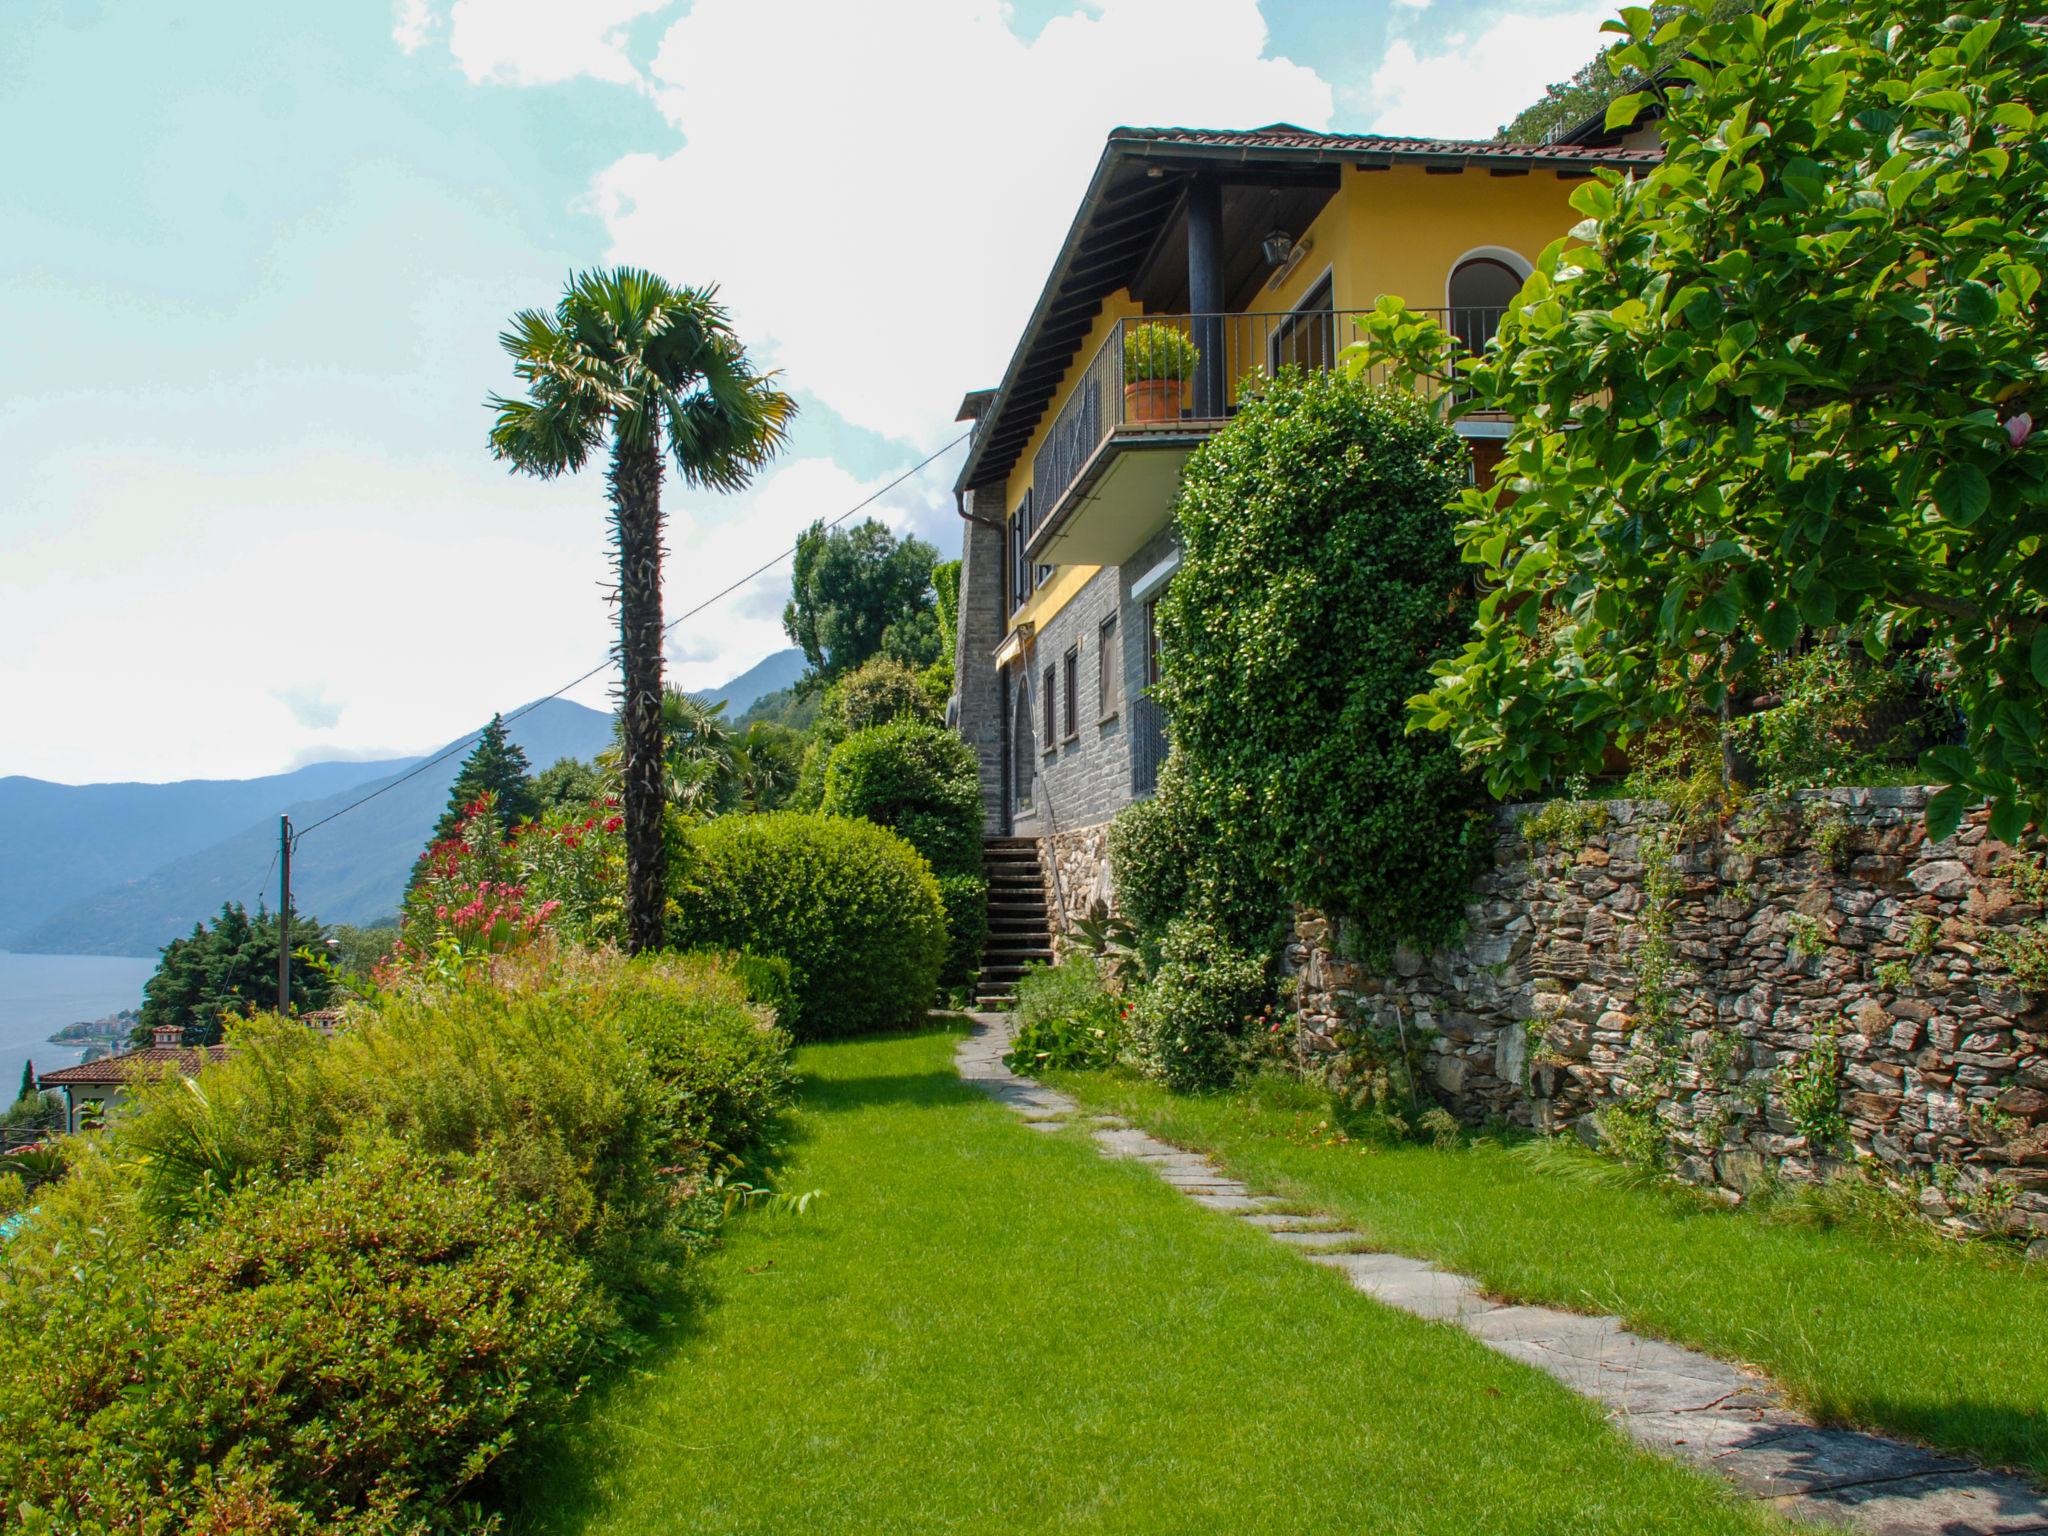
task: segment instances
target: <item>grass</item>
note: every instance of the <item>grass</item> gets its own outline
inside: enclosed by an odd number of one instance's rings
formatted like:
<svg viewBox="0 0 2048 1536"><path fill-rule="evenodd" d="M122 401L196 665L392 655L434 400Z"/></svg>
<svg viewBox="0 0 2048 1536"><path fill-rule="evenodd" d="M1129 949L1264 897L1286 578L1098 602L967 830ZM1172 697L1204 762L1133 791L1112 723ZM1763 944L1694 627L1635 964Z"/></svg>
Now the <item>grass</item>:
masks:
<svg viewBox="0 0 2048 1536"><path fill-rule="evenodd" d="M982 1532L1259 1533L1698 1533L1786 1529L1707 1478L1636 1451L1589 1405L1453 1330L1382 1308L1234 1221L1194 1206L1140 1166L1103 1160L1078 1132L1037 1133L960 1083L951 1069L952 1031L807 1048L800 1138L783 1173L784 1188L824 1190L805 1219L770 1213L741 1217L705 1277L710 1303L626 1377L597 1392L524 1484L511 1529L528 1533Z"/></svg>
<svg viewBox="0 0 2048 1536"><path fill-rule="evenodd" d="M2048 1273L1999 1250L1944 1240L1917 1222L1886 1231L1876 1219L1833 1221L1797 1204L1775 1216L1722 1208L1662 1183L1586 1171L1587 1162L1561 1146L1545 1157L1483 1139L1455 1149L1343 1140L1327 1094L1287 1079L1266 1076L1231 1094L1181 1099L1125 1073L1056 1075L1060 1085L1098 1108L1117 1111L1172 1142L1209 1151L1248 1182L1345 1221L1387 1249L1430 1259L1473 1276L1495 1294L1623 1317L1631 1327L1763 1368L1822 1420L1895 1432L1994 1462L2048 1475Z"/></svg>

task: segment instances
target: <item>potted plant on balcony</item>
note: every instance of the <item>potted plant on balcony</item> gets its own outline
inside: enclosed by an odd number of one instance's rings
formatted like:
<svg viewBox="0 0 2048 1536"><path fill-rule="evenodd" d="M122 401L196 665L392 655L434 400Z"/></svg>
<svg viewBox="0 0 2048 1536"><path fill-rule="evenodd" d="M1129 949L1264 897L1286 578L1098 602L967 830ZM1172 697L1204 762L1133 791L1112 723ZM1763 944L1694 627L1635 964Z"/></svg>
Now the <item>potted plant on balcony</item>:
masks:
<svg viewBox="0 0 2048 1536"><path fill-rule="evenodd" d="M1147 322L1129 331L1124 344L1125 418L1128 422L1176 421L1180 418L1183 381L1192 375L1200 360L1200 351L1185 332L1165 323Z"/></svg>

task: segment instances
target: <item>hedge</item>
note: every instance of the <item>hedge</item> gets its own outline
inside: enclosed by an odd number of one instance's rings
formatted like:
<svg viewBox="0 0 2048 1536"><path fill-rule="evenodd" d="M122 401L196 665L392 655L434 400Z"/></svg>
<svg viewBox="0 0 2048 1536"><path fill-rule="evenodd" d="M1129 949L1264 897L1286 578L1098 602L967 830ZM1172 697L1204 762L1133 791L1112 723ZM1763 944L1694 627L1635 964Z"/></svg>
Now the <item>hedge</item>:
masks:
<svg viewBox="0 0 2048 1536"><path fill-rule="evenodd" d="M97 1134L65 1139L69 1172L45 1189L0 1256L0 1507L27 1532L158 1533L187 1530L363 1536L484 1528L494 1479L627 1344L630 1323L660 1309L679 1265L710 1239L721 1213L716 1181L732 1152L759 1143L787 1100L786 1040L747 999L738 977L716 959L660 957L640 961L547 950L453 982L417 983L362 1008L333 1040L267 1015L235 1028L235 1054L197 1077L142 1086L131 1111Z"/></svg>
<svg viewBox="0 0 2048 1536"><path fill-rule="evenodd" d="M910 1027L934 1003L947 947L945 911L937 883L923 857L895 834L866 821L794 812L722 817L690 829L675 841L670 939L678 948L732 947L787 960L797 1005L788 1026L799 1039L818 1039Z"/></svg>
<svg viewBox="0 0 2048 1536"><path fill-rule="evenodd" d="M948 984L964 983L978 966L987 931L986 884L981 872L983 814L979 768L973 750L958 735L934 725L902 720L854 732L833 750L825 771L821 808L828 814L862 818L893 830L926 857L939 881L948 924L949 949L941 980Z"/></svg>

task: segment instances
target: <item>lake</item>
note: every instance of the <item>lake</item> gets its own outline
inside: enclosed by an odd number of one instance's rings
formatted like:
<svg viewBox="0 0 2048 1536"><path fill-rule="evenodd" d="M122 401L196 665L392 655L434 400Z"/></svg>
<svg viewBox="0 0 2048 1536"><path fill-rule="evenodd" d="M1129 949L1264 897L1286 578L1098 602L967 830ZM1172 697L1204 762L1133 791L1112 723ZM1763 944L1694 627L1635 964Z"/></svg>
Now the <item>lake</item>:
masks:
<svg viewBox="0 0 2048 1536"><path fill-rule="evenodd" d="M78 1063L84 1048L50 1045L48 1036L69 1023L95 1019L141 1004L143 985L156 968L157 958L63 955L23 955L0 951L0 1098L11 1103L25 1060L33 1060L41 1072Z"/></svg>

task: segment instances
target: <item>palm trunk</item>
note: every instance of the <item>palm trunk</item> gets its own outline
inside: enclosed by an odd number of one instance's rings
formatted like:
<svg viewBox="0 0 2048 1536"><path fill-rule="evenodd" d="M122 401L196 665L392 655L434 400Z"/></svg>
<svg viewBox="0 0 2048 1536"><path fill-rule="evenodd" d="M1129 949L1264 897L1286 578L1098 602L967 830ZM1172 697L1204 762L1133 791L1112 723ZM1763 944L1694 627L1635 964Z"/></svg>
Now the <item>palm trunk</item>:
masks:
<svg viewBox="0 0 2048 1536"><path fill-rule="evenodd" d="M666 795L661 709L663 668L661 493L662 467L658 441L639 444L616 441L609 481L614 526L620 613L623 810L627 871L625 918L627 950L634 954L662 946L666 880L662 818Z"/></svg>

